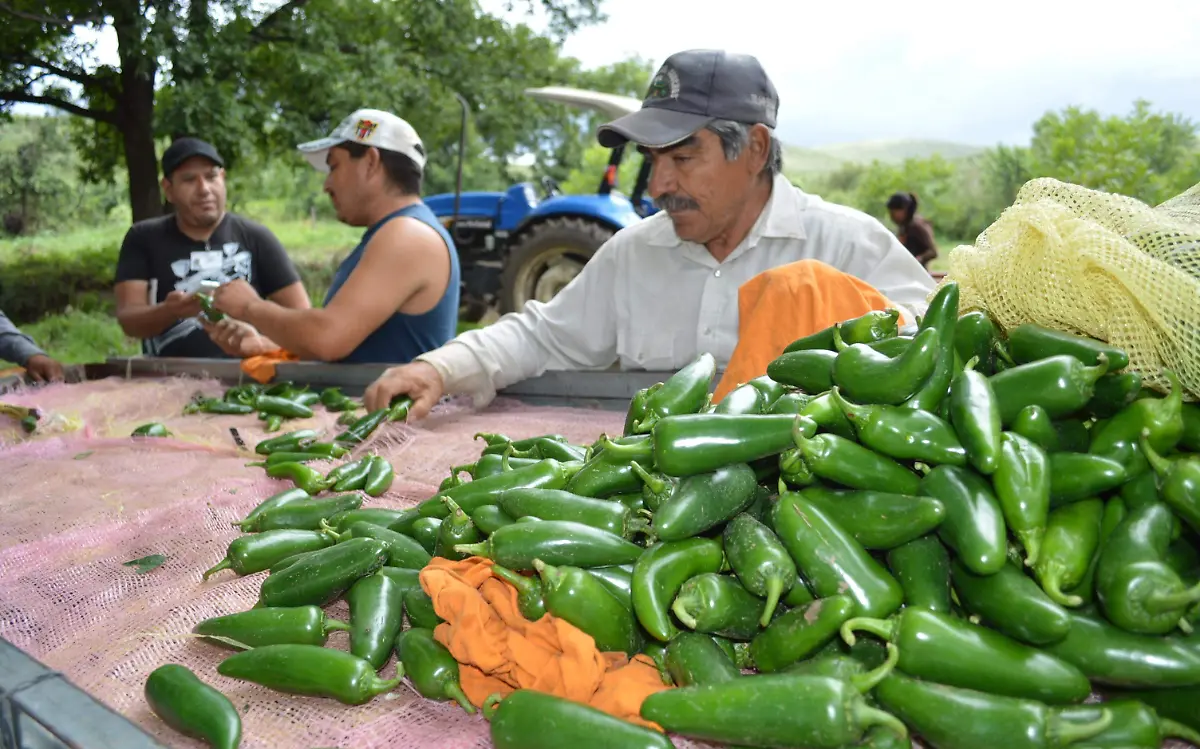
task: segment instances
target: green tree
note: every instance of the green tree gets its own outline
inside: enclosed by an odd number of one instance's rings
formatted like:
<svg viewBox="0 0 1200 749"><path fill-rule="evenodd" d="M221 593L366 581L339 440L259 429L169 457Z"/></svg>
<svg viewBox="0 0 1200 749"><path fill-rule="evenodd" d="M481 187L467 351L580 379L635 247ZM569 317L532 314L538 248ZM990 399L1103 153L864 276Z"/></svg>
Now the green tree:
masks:
<svg viewBox="0 0 1200 749"><path fill-rule="evenodd" d="M128 176L129 197L134 220L160 214L162 207L158 184L156 138L187 133L204 134L235 162L245 153L290 150L297 141L327 133L340 117L361 106L388 108L409 118L430 142L433 161L450 145L446 134L456 126L454 91L470 101L476 126L497 156L531 145L523 132L551 127L540 109L520 95L525 86L559 82L572 68L560 58L558 45L565 33L602 18L597 0L514 0L509 6L543 7L552 23L548 38L480 11L475 0L286 0L266 9L251 0L16 0L0 6L0 106L21 102L51 106L89 121L75 132L86 158L86 175L108 177L123 163ZM99 31L110 27L117 38L117 64L97 64L94 45L83 42L77 30Z"/></svg>

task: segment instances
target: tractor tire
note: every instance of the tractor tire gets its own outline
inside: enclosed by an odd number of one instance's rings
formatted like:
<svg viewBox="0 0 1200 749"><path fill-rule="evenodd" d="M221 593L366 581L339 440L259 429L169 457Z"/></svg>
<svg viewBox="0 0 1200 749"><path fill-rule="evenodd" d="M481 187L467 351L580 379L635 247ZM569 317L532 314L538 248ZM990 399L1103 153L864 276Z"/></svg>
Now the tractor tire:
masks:
<svg viewBox="0 0 1200 749"><path fill-rule="evenodd" d="M559 218L548 220L529 229L512 248L507 258L502 276L502 288L499 305L501 314L520 311L528 300L548 301L573 279L596 251L615 233L613 229L600 223L578 218Z"/></svg>

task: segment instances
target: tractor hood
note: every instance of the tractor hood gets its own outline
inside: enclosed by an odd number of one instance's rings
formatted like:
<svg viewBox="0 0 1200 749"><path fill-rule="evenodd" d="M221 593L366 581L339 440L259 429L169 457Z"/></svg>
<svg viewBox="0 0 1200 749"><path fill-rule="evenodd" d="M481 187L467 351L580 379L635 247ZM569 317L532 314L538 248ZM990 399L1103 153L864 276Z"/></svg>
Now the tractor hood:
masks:
<svg viewBox="0 0 1200 749"><path fill-rule="evenodd" d="M524 90L527 95L541 100L565 104L583 109L590 109L610 118L615 119L640 110L642 102L631 97L561 86L548 86L550 87L531 88Z"/></svg>

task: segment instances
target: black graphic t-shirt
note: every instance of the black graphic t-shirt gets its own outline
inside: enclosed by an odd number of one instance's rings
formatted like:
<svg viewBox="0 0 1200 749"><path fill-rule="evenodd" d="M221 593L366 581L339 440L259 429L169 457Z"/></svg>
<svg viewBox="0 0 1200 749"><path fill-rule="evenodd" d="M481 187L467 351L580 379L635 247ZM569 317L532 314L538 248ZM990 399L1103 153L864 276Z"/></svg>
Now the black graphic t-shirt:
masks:
<svg viewBox="0 0 1200 749"><path fill-rule="evenodd" d="M300 280L299 273L276 237L264 226L231 213L226 214L208 241L197 241L182 233L173 215L140 221L129 229L121 246L116 272L116 281L144 280L149 283L149 304L161 303L173 289L189 293L201 290L200 282L209 280L221 283L240 278L246 280L264 298ZM154 338L142 340L143 353L152 356L177 357L229 358L205 333L197 319L191 318L179 321Z"/></svg>

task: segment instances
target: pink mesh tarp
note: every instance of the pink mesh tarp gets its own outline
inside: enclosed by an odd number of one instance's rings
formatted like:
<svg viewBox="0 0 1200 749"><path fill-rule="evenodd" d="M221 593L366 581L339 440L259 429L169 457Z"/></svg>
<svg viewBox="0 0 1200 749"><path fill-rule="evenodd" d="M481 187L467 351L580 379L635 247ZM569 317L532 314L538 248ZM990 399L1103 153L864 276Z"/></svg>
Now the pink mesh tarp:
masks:
<svg viewBox="0 0 1200 749"><path fill-rule="evenodd" d="M248 467L254 445L263 438L262 423L252 416L181 415L193 392L217 395L224 389L218 382L176 378L133 380L111 379L6 394L3 401L37 406L45 412L44 434L25 439L13 421L0 418L0 473L4 482L0 511L0 634L172 747L201 746L164 726L147 708L141 691L148 672L169 661L184 664L229 696L243 716L245 747L349 747L462 748L490 746L486 721L454 706L423 699L405 685L358 708L328 700L283 694L218 675L214 668L231 652L187 635L202 618L245 610L254 605L264 573L241 578L227 570L202 583L200 574L223 557L228 543L240 534L229 525L266 497L291 485L266 478L262 468ZM624 414L586 409L537 408L499 400L483 413L449 403L419 425L388 424L355 452L377 452L391 460L398 477L388 493L363 505L403 508L431 496L452 465L472 462L483 446L471 438L477 431L500 432L516 438L554 432L583 443L621 431ZM165 423L174 438L133 440L127 436L135 427L150 420ZM286 430L313 425L336 432L335 416L318 407L314 419L288 422ZM152 554L166 555L164 565L142 575L122 563ZM346 633L333 633L328 646L347 648ZM247 447L239 450L228 428L235 426ZM345 619L345 603L330 606L329 614ZM394 675L394 657L380 675Z"/></svg>

